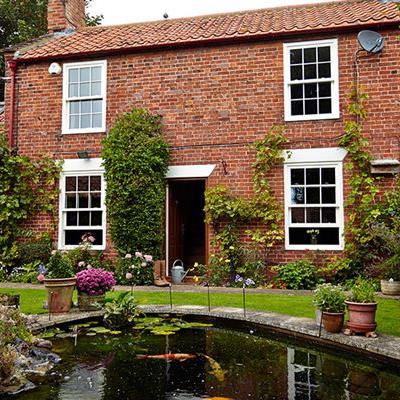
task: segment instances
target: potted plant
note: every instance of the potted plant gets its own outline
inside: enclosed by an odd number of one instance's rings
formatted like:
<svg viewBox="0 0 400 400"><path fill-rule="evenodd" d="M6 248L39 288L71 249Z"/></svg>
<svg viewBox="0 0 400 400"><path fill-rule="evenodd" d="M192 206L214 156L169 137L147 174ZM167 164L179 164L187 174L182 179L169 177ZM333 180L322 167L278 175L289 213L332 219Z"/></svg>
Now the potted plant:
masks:
<svg viewBox="0 0 400 400"><path fill-rule="evenodd" d="M349 334L356 333L365 333L369 336L376 336L375 331L377 325L375 321L375 316L377 307L377 303L375 300L375 289L373 284L371 281L364 278L359 278L351 290L350 296L346 302L348 312L349 320L347 324L347 330L345 333Z"/></svg>
<svg viewBox="0 0 400 400"><path fill-rule="evenodd" d="M78 306L81 311L92 311L98 309L99 305L105 304L105 293L109 290L116 284L113 273L100 268L95 270L94 268L81 271L76 275L77 282L76 284L78 292Z"/></svg>
<svg viewBox="0 0 400 400"><path fill-rule="evenodd" d="M315 290L313 302L317 309L322 311L322 323L325 330L331 333L338 333L342 330L344 318L345 302L346 298L345 293L342 287L333 285L329 283L319 285Z"/></svg>
<svg viewBox="0 0 400 400"><path fill-rule="evenodd" d="M384 295L391 295L396 296L400 295L400 254L396 254L382 264L382 278L383 278L380 282L381 286L381 290Z"/></svg>
<svg viewBox="0 0 400 400"><path fill-rule="evenodd" d="M65 313L70 311L72 303L72 297L74 288L76 281L75 273L72 265L69 259L64 254L59 251L54 251L48 262L46 269L46 274L44 278L44 284L48 292L48 305L49 313Z"/></svg>

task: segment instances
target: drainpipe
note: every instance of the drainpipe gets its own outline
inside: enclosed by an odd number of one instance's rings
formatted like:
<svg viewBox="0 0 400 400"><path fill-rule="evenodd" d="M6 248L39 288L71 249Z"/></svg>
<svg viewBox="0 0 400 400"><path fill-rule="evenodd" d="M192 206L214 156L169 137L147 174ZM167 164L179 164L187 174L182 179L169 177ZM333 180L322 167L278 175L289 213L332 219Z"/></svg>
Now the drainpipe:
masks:
<svg viewBox="0 0 400 400"><path fill-rule="evenodd" d="M10 148L13 149L14 145L13 133L14 129L14 123L15 101L15 86L17 66L17 61L15 60L11 60L7 63L9 70L10 68L11 76L10 99L8 129L8 140Z"/></svg>

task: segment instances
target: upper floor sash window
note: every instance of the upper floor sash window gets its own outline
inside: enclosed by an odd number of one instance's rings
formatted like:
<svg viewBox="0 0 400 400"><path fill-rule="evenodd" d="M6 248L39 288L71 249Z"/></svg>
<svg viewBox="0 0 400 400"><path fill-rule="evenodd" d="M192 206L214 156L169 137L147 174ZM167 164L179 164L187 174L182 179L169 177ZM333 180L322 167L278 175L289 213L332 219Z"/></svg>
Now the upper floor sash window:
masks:
<svg viewBox="0 0 400 400"><path fill-rule="evenodd" d="M285 121L297 121L339 118L339 89L338 66L338 52L337 39L289 43L284 43L284 71L285 93Z"/></svg>
<svg viewBox="0 0 400 400"><path fill-rule="evenodd" d="M85 62L64 64L63 87L63 128L62 130L64 134L79 133L105 132L106 128L106 88L107 66L106 61L95 61L93 62Z"/></svg>

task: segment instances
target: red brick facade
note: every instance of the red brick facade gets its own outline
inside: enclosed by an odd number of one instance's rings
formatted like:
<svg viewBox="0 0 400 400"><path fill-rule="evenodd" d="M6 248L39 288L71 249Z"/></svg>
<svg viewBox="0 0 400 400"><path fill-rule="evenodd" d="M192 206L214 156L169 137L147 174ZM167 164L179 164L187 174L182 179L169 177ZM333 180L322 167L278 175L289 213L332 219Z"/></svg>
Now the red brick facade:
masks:
<svg viewBox="0 0 400 400"><path fill-rule="evenodd" d="M246 197L252 195L252 174L251 165L254 155L248 144L263 137L273 124L285 124L290 149L329 147L336 147L347 117L348 96L354 79L354 59L358 46L357 29L344 33L314 34L231 44L207 45L199 47L146 51L94 58L100 60L107 59L107 131L112 126L117 116L135 107L145 108L162 115L165 135L172 148L172 165L213 164L217 166L207 182L208 186L223 184L229 186L235 194ZM14 137L20 153L34 158L49 152L55 159L76 158L77 150L88 149L93 157L99 157L102 133L61 135L62 109L62 75L51 76L48 72L49 63L56 62L63 64L64 60L51 59L47 61L20 63L17 72L16 108ZM338 38L340 95L340 119L284 123L284 101L283 42ZM360 82L369 96L367 103L368 117L364 125L364 132L370 143L370 151L375 159L400 159L400 121L398 112L400 104L400 43L397 28L380 30L385 38L385 49L381 55L359 56ZM303 257L304 251L287 251L279 244L270 255L270 262L283 262ZM284 198L283 169L280 165L271 174L272 187L283 208ZM39 218L30 225L37 231L50 230L51 219ZM382 180L383 187L389 187L393 181L393 176ZM348 193L348 178L345 172L344 193ZM73 63L89 59L72 59ZM222 159L226 164L226 175L222 164Z"/></svg>
<svg viewBox="0 0 400 400"><path fill-rule="evenodd" d="M80 0L49 0L48 9L48 28L49 32L53 32L62 31L68 28L76 28L84 26L85 22L85 7L84 3Z"/></svg>

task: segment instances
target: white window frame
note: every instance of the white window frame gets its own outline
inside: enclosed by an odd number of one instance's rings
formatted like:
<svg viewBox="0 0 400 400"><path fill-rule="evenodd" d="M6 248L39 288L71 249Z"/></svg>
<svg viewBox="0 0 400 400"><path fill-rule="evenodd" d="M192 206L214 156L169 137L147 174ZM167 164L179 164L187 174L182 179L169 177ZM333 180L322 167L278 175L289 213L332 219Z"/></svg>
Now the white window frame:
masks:
<svg viewBox="0 0 400 400"><path fill-rule="evenodd" d="M66 63L63 67L63 96L62 119L62 134L73 134L96 133L106 133L107 86L107 60L102 60L100 61L81 62L73 63ZM71 97L67 96L69 92L68 87L69 70L74 68L89 67L98 67L99 65L102 69L101 80L101 96ZM76 100L93 100L96 99L102 99L102 126L94 128L87 128L69 129L69 102Z"/></svg>
<svg viewBox="0 0 400 400"><path fill-rule="evenodd" d="M318 149L289 150L285 152L284 176L285 216L285 250L327 250L340 251L344 250L344 209L343 186L343 160L347 154L346 150L338 148L316 148ZM336 203L334 208L337 208L336 217L336 223L298 223L292 224L291 221L290 209L292 208L291 199L291 176L290 171L294 168L317 168L335 168ZM334 245L313 244L295 245L289 243L289 229L294 227L315 229L322 228L339 228L339 245ZM321 204L316 204L315 207L321 207ZM329 207L329 204L322 205Z"/></svg>
<svg viewBox="0 0 400 400"><path fill-rule="evenodd" d="M298 42L286 43L283 44L284 48L284 97L285 121L306 121L315 120L336 119L340 117L339 98L339 76L338 53L338 40L335 38L327 40L319 40ZM291 114L291 93L290 89L292 83L296 84L311 83L322 83L324 82L332 82L332 90L331 94L332 100L332 112L328 114L297 115L293 116ZM318 47L323 47L330 46L331 50L331 78L324 78L290 81L290 50Z"/></svg>
<svg viewBox="0 0 400 400"><path fill-rule="evenodd" d="M98 158L85 160L79 159L72 159L64 160L64 166L60 176L59 216L59 224L58 247L59 250L69 250L77 248L80 245L65 245L65 238L66 216L67 211L71 211L72 210L65 207L65 185L66 177L71 176L80 176L101 175L102 179L101 180L102 185L101 190L101 207L92 210L103 212L102 219L102 227L103 235L102 239L103 243L102 245L92 245L93 250L106 250L106 230L107 226L106 215L105 197L106 189L106 182L104 176L104 169L102 165L102 159ZM94 227L86 226L78 226L74 227L68 227L68 230L93 230ZM92 209L86 209L89 211Z"/></svg>

